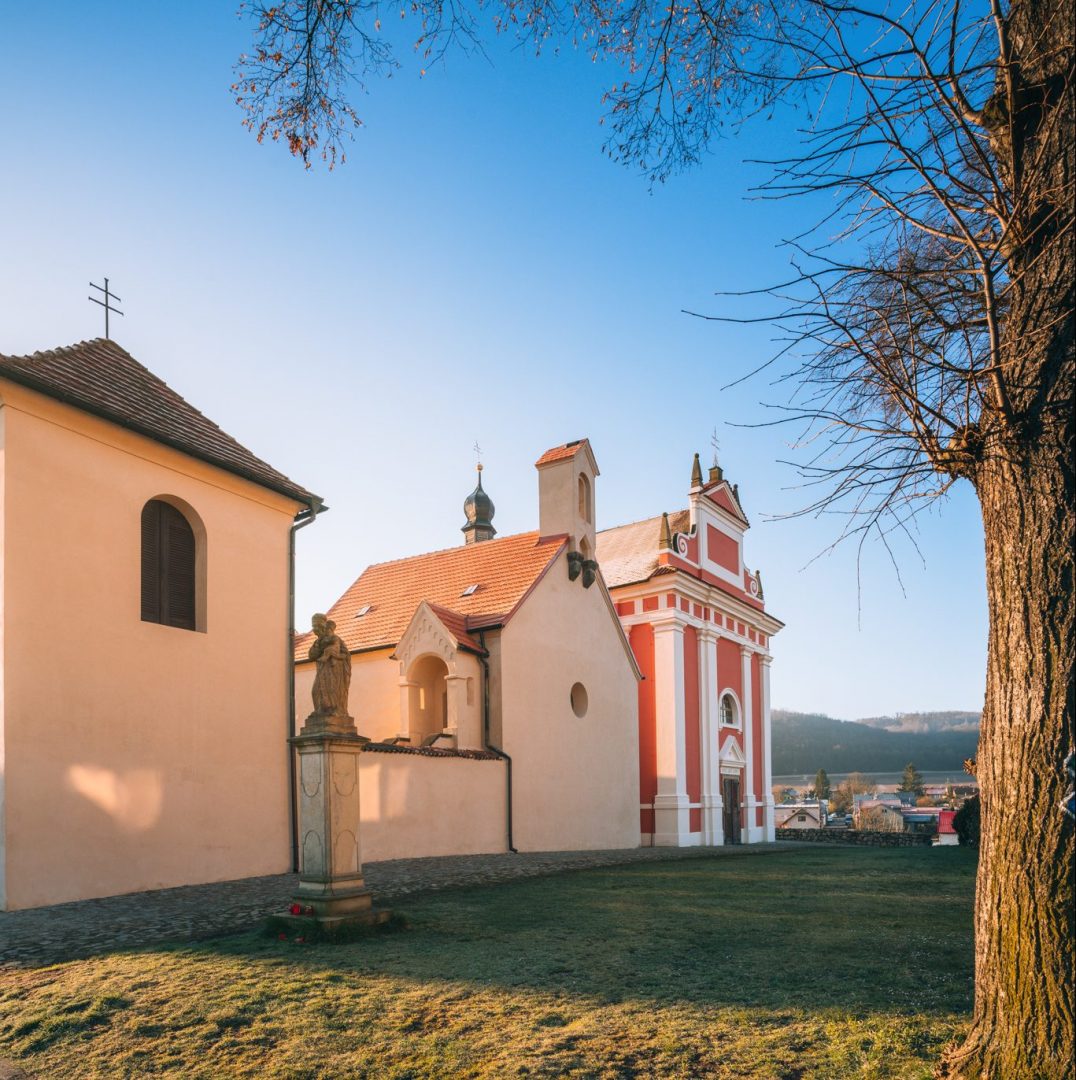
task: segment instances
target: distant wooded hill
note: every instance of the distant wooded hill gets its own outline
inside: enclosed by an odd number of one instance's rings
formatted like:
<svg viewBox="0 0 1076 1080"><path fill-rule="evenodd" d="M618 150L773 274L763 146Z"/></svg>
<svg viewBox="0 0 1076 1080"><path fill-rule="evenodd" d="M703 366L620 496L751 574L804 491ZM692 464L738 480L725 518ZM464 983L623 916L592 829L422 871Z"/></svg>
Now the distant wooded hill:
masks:
<svg viewBox="0 0 1076 1080"><path fill-rule="evenodd" d="M961 773L963 760L976 757L980 714L971 712L947 712L913 713L845 721L822 715L774 709L772 713L772 771L774 775L804 774L812 775L821 767L832 773L855 771L870 772L898 772L910 761L922 771L949 771Z"/></svg>

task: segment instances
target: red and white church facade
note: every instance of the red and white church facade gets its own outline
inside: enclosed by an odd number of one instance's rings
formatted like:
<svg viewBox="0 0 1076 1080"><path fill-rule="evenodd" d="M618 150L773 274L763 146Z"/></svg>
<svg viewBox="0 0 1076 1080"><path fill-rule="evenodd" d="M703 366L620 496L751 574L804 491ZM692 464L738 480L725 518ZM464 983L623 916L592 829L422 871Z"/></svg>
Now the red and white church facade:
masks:
<svg viewBox="0 0 1076 1080"><path fill-rule="evenodd" d="M641 831L643 844L682 846L765 842L774 840L774 807L771 791L770 640L784 625L766 612L760 575L746 568L743 557L744 535L749 526L736 489L715 463L705 479L696 454L687 509L603 531L596 536L596 557L643 677L638 687Z"/></svg>

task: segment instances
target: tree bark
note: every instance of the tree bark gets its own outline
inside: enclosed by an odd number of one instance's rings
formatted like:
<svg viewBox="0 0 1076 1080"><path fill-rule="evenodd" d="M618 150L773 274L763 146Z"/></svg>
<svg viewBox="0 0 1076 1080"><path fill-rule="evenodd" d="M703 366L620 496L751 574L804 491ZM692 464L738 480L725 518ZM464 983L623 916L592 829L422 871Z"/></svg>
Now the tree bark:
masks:
<svg viewBox="0 0 1076 1080"><path fill-rule="evenodd" d="M1043 439L1021 460L999 461L983 469L978 480L986 540L987 587L990 611L987 686L977 765L982 801L982 830L975 913L976 977L974 1023L965 1044L949 1056L943 1076L1005 1079L1070 1077L1073 1059L1073 946L1074 940L1073 823L1059 808L1069 782L1062 765L1073 744L1073 546L1074 530L1072 449L1059 431Z"/></svg>
<svg viewBox="0 0 1076 1080"><path fill-rule="evenodd" d="M975 911L976 977L974 1017L966 1042L947 1055L939 1075L980 1080L1050 1080L1071 1077L1074 1058L1074 823L1060 808L1070 782L1062 764L1074 746L1074 514L1074 286L1076 271L1073 242L1074 106L1072 0L1014 0L1004 26L1012 47L1004 139L996 146L1014 195L1013 231L1020 244L1010 260L1011 302L1006 318L1004 351L1010 415L1004 419L996 396L983 412L979 458L968 474L978 492L984 525L989 628L986 696L977 761L982 803L982 825ZM1006 84L1004 66L999 77L999 99Z"/></svg>

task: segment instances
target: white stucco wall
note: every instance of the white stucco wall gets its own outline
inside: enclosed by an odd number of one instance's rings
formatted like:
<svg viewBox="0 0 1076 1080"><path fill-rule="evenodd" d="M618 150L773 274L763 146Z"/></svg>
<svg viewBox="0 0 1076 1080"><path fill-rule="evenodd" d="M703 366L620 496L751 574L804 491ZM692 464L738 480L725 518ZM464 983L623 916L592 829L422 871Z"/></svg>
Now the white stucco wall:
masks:
<svg viewBox="0 0 1076 1080"><path fill-rule="evenodd" d="M505 765L502 761L371 752L360 754L361 846L363 862L442 855L495 853L506 851L506 790Z"/></svg>
<svg viewBox="0 0 1076 1080"><path fill-rule="evenodd" d="M639 784L637 679L615 615L597 582L589 589L568 579L565 557L562 553L500 635L500 721L502 748L513 757L513 809L515 846L520 850L631 848L639 845ZM575 716L570 699L571 687L579 681L587 688L588 710L582 718Z"/></svg>

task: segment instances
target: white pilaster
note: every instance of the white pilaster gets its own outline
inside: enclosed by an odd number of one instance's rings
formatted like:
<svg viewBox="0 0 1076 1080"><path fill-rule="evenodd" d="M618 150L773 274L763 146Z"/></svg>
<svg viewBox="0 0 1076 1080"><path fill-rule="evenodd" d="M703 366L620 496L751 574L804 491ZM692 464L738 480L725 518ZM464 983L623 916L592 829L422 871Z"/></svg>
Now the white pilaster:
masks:
<svg viewBox="0 0 1076 1080"><path fill-rule="evenodd" d="M718 634L708 627L698 631L700 684L701 770L702 843L711 847L723 844L723 832L720 764L719 760L720 714L718 690L716 646Z"/></svg>
<svg viewBox="0 0 1076 1080"><path fill-rule="evenodd" d="M761 697L763 736L763 767L764 841L769 842L775 841L775 821L774 801L772 791L772 756L770 690L770 668L772 660L770 656L760 655Z"/></svg>
<svg viewBox="0 0 1076 1080"><path fill-rule="evenodd" d="M755 757L759 750L755 745L753 726L753 697L751 663L752 651L748 646L741 646L742 672L744 754L746 761L744 781L744 805L746 812L746 827L744 831L744 843L758 843L762 838L763 830L756 825L756 810L759 804L755 788L754 769Z"/></svg>
<svg viewBox="0 0 1076 1080"><path fill-rule="evenodd" d="M686 748L684 678L684 624L674 617L654 623L655 690L657 782L654 803L655 830L654 846L687 846L695 842L690 834L689 803L686 788Z"/></svg>

